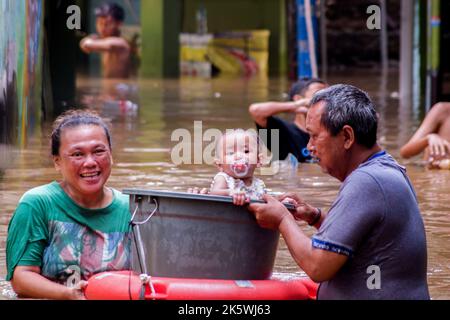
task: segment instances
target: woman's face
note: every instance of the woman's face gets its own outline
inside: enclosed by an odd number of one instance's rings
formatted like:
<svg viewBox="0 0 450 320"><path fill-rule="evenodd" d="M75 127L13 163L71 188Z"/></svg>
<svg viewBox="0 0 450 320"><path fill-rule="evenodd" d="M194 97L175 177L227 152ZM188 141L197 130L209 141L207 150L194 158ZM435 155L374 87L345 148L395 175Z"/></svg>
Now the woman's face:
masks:
<svg viewBox="0 0 450 320"><path fill-rule="evenodd" d="M111 173L111 167L113 162L111 152L105 132L102 127L94 125L82 125L76 127L63 129L61 133L59 155L54 157L55 168L62 174L64 184L68 189L69 195L80 197L87 196L92 196L98 193L103 192L103 188Z"/></svg>

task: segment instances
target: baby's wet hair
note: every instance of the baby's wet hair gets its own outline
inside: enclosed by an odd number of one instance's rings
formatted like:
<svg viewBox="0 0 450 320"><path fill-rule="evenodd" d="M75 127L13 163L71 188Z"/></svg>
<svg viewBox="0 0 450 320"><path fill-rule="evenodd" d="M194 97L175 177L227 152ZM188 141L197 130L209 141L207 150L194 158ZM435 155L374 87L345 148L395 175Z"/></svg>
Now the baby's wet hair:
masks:
<svg viewBox="0 0 450 320"><path fill-rule="evenodd" d="M61 136L63 129L68 128L72 128L80 126L91 125L102 127L104 131L107 138L108 143L110 150L112 146L111 141L111 136L110 131L106 123L95 111L89 110L76 109L72 109L65 112L59 116L57 118L53 123L52 131L51 136L51 152L53 156L59 155L59 151L61 143Z"/></svg>

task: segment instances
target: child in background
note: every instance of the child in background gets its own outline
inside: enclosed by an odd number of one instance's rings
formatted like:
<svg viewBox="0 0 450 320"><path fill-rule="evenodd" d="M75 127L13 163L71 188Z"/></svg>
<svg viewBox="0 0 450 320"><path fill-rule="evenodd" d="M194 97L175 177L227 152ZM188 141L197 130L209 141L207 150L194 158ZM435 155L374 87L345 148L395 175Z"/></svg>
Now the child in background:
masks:
<svg viewBox="0 0 450 320"><path fill-rule="evenodd" d="M404 158L410 158L424 151L424 160L427 162L430 169L439 169L450 170L450 102L439 102L434 105L428 113L418 129L411 138L400 150L400 155Z"/></svg>
<svg viewBox="0 0 450 320"><path fill-rule="evenodd" d="M448 158L436 159L431 157L429 160L428 164L428 168L431 169L435 169L450 170L450 159Z"/></svg>
<svg viewBox="0 0 450 320"><path fill-rule="evenodd" d="M221 136L217 142L215 153L216 157L215 162L220 171L214 178L211 184L210 194L228 196L232 196L234 205L243 205L251 199L261 199L266 192L266 188L264 183L261 179L254 177L254 171L263 164L264 146L259 140L257 133L252 130L234 129L236 130L228 130L225 134Z"/></svg>
<svg viewBox="0 0 450 320"><path fill-rule="evenodd" d="M121 29L125 16L125 12L122 7L114 3L105 3L95 9L96 21L96 27L98 34L90 35L82 39L80 43L80 47L82 51L88 54L93 53L101 53L102 75L106 78L129 78L131 69L131 47L129 42L121 36Z"/></svg>

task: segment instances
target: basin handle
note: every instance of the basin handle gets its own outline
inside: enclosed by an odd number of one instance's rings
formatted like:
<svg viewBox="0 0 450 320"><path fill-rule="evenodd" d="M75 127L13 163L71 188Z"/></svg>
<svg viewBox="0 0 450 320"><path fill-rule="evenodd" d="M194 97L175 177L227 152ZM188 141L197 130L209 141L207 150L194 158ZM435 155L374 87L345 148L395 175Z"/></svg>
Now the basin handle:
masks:
<svg viewBox="0 0 450 320"><path fill-rule="evenodd" d="M139 208L139 203L137 204L135 209L131 218L131 223L134 225L142 225L148 222L153 215L158 211L159 207L159 206L158 202L156 198L153 198L153 202L155 203L155 207L154 209L144 221L133 221L137 212Z"/></svg>

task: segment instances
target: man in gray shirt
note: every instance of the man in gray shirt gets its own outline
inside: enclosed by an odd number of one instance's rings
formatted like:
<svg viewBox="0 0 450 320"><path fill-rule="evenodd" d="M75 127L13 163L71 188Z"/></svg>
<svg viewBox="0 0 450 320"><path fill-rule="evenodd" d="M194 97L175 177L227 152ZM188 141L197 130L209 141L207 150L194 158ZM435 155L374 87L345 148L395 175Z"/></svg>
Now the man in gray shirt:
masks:
<svg viewBox="0 0 450 320"><path fill-rule="evenodd" d="M338 195L327 214L309 205L297 194L286 194L278 199L284 201L288 199L296 205L296 211L292 214L275 198L266 195L267 204L253 204L249 206L261 226L280 230L293 257L302 269L314 280L320 283L318 299L429 299L429 295L426 275L427 267L427 254L425 232L415 193L404 168L376 144L377 116L372 102L366 93L351 85L336 85L317 92L313 97L307 119L307 130L311 137L308 148L324 171L343 182ZM319 229L310 240L296 224L296 220L303 220Z"/></svg>

